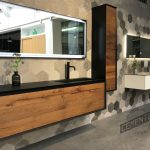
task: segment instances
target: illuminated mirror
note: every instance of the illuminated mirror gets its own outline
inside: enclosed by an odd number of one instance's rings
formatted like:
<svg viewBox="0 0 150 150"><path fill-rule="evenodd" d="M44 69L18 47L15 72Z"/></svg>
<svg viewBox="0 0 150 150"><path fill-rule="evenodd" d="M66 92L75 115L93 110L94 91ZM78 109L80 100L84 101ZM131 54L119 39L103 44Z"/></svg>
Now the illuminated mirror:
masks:
<svg viewBox="0 0 150 150"><path fill-rule="evenodd" d="M63 58L84 58L86 55L86 22L80 19L73 18L43 11L20 6L4 2L0 2L0 57L12 57L13 53L20 53L22 57L42 57Z"/></svg>

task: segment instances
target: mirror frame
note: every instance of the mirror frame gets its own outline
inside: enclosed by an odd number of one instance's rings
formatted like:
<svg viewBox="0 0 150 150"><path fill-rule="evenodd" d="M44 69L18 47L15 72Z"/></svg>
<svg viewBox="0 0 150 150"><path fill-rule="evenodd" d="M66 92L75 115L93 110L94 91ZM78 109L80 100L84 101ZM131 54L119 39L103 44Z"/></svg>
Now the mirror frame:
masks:
<svg viewBox="0 0 150 150"><path fill-rule="evenodd" d="M53 49L51 49L49 54L40 54L24 53L18 53L21 54L20 57L25 58L44 58L61 59L83 59L87 57L87 21L82 19L76 18L70 16L66 16L59 14L47 11L42 9L30 7L18 4L10 3L12 2L7 2L2 0L1 2L8 4L14 5L19 7L23 7L25 8L37 10L45 12L50 13L51 17L52 20L52 17L64 19L67 19L68 20L80 22L84 24L84 53L83 55L72 55L56 54L51 53L53 54L50 53L53 52ZM4 52L0 52L0 58L10 58L14 57L13 54L15 53L11 52L7 52L9 53ZM50 42L53 42L53 32L52 32L51 37L52 37L52 41ZM13 29L17 29L17 27L13 27L15 28L10 28ZM53 29L51 26L51 31L54 31L53 30ZM18 28L20 27L19 25Z"/></svg>

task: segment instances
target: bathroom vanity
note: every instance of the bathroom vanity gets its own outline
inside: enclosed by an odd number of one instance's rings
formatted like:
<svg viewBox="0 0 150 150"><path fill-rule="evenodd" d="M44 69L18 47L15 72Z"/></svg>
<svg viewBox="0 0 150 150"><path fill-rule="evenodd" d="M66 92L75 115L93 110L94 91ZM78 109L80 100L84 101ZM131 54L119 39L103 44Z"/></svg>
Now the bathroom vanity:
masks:
<svg viewBox="0 0 150 150"><path fill-rule="evenodd" d="M85 114L99 110L105 108L105 85L103 80L86 78L79 78L81 79L60 80L56 81L42 82L29 83L25 83L18 87L14 87L10 85L1 85L0 88L0 130L0 138L8 137L9 136L26 131L47 125L61 121L67 119Z"/></svg>

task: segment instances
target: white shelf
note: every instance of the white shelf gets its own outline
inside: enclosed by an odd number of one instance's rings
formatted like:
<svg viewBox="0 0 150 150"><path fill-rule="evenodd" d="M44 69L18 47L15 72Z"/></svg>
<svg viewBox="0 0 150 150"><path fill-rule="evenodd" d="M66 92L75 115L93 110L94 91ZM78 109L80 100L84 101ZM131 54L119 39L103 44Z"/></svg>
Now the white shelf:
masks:
<svg viewBox="0 0 150 150"><path fill-rule="evenodd" d="M137 89L142 90L149 90L150 88L150 73L138 73L140 74L130 75L125 75L125 88Z"/></svg>

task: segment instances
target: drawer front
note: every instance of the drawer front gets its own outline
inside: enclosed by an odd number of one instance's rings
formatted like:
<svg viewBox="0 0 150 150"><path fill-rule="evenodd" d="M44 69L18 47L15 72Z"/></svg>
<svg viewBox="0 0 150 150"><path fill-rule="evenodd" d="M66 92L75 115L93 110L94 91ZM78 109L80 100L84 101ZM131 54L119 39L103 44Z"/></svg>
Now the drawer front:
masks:
<svg viewBox="0 0 150 150"><path fill-rule="evenodd" d="M99 84L84 85L79 87L75 87L67 88L66 87L64 97L65 109L64 114L65 118L68 118L73 117L79 115L85 114L91 112L101 109L105 107L105 100L104 87L104 83L97 83ZM70 91L72 92L67 92Z"/></svg>
<svg viewBox="0 0 150 150"><path fill-rule="evenodd" d="M1 96L0 99L0 138L6 137L12 135L38 127L51 123L58 121L63 119L62 114L62 112L60 113L64 107L63 99L62 97L63 91L62 89L60 90L52 90L36 92L21 94L12 95L8 96Z"/></svg>

